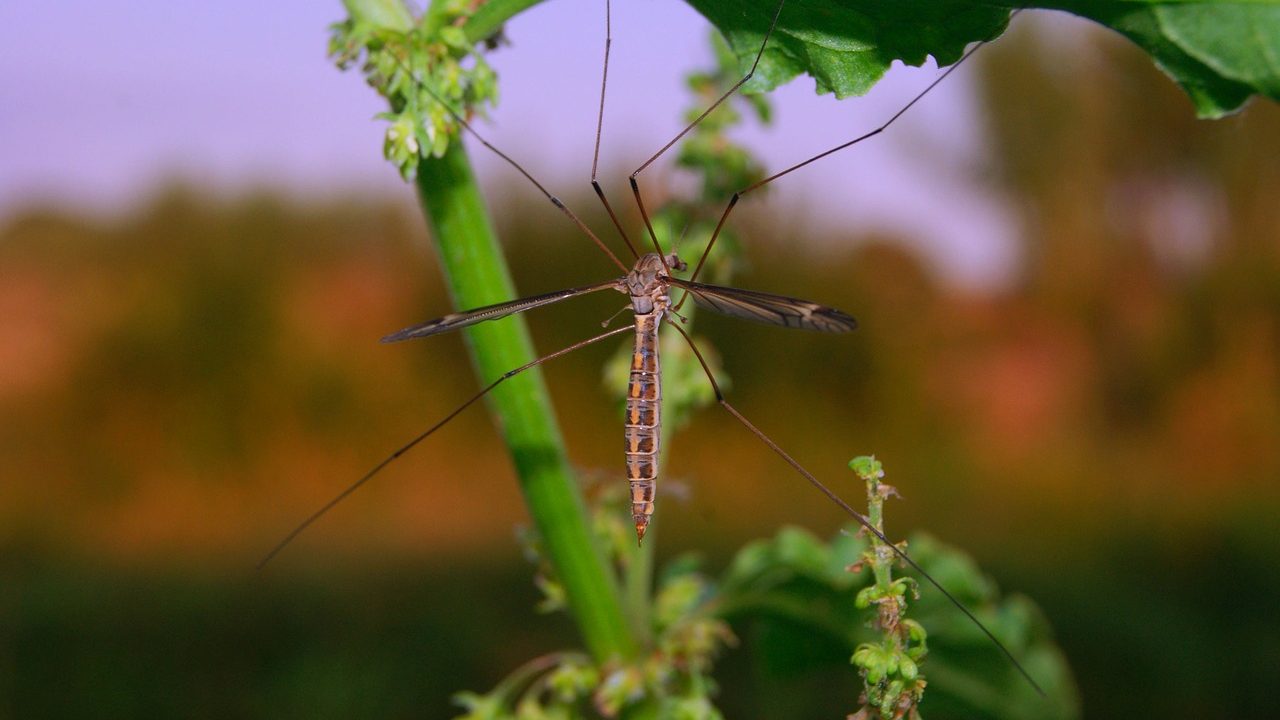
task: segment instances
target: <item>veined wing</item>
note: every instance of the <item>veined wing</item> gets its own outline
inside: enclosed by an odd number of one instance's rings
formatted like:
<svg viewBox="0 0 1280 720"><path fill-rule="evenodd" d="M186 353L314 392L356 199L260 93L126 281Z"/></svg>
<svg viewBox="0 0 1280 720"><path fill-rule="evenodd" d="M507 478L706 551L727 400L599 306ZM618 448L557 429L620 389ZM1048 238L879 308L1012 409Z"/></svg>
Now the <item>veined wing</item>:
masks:
<svg viewBox="0 0 1280 720"><path fill-rule="evenodd" d="M801 299L755 291L711 285L669 278L668 283L689 292L697 305L728 316L776 326L813 330L823 332L849 332L857 327L856 320L839 310Z"/></svg>
<svg viewBox="0 0 1280 720"><path fill-rule="evenodd" d="M619 286L618 279L592 285L567 289L529 297L446 315L442 317L409 327L381 338L381 342L388 343L438 334L448 332L484 321L496 319L527 310L561 301L569 298Z"/></svg>

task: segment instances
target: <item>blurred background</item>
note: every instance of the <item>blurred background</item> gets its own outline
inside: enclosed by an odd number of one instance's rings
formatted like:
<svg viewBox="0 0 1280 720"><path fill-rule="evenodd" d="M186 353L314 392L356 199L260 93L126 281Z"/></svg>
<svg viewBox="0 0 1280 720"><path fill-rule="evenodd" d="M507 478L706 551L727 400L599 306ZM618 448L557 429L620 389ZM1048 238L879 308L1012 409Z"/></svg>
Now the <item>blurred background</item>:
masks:
<svg viewBox="0 0 1280 720"><path fill-rule="evenodd" d="M381 334L450 310L412 191L380 157L379 98L325 61L326 24L342 17L338 2L162 6L75 2L0 7L0 238L0 717L447 717L453 691L488 688L526 658L577 642L565 618L535 616L537 596L514 535L525 518L508 460L485 413L467 413L312 529L262 576L252 564L299 519L477 388L459 338L380 347ZM1074 668L1087 717L1269 717L1280 711L1272 690L1280 681L1280 531L1280 109L1261 101L1224 122L1197 121L1181 92L1125 41L1064 15L1031 12L884 136L781 181L734 212L744 251L736 285L815 299L850 311L863 325L852 337L819 337L701 316L699 329L720 351L737 406L820 476L839 486L849 457L875 452L906 499L890 507L890 533L922 529L970 551L1006 591L1028 594L1044 608ZM486 132L603 231L588 184L603 18L593 2L560 0L519 15L493 56L504 97ZM715 569L742 543L794 523L829 537L842 517L728 416L708 408L674 440L659 555L698 552ZM667 2L617 6L602 176L620 206L627 173L675 132L688 98L681 76L710 62L705 23L683 4ZM524 294L608 278L611 266L519 178L476 147L472 154ZM738 134L775 171L879 124L937 73L900 67L867 98L835 103L802 79L774 94L777 123ZM590 477L620 475L618 408L603 387L602 365L615 348L592 348L545 368L574 462ZM603 296L539 311L529 319L542 351L586 337L618 304ZM648 176L653 203L688 183L667 163ZM832 708L852 709L858 690L852 682Z"/></svg>

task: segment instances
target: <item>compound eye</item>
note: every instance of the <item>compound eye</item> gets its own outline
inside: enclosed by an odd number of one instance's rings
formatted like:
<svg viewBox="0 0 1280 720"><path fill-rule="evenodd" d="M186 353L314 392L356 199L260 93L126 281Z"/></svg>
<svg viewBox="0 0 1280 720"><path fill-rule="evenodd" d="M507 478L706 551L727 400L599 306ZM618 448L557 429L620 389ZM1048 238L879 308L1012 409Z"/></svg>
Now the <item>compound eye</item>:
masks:
<svg viewBox="0 0 1280 720"><path fill-rule="evenodd" d="M671 269L678 271L683 271L687 269L688 265L673 252L667 257L668 265Z"/></svg>

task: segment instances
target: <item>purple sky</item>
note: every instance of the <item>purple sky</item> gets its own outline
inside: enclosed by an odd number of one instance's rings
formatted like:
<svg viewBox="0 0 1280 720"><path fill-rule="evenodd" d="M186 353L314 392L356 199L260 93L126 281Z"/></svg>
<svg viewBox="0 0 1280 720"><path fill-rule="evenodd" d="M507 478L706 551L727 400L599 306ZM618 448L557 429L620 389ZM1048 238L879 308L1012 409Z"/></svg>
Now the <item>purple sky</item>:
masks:
<svg viewBox="0 0 1280 720"><path fill-rule="evenodd" d="M341 191L411 195L380 154L383 123L372 120L381 103L355 73L339 73L325 57L326 27L344 14L340 3L309 0L190 2L62 0L50 3L0 3L0 219L32 201L52 202L96 212L116 212L144 201L166 182L177 177L230 194L267 185L301 197L324 197ZM914 237L932 262L960 283L998 279L1011 264L1014 227L998 201L972 188L955 168L982 151L969 78L961 70L884 135L776 183L769 202L781 212L811 211L828 222L856 229L880 228ZM486 134L561 195L587 186L603 36L603 3L598 0L553 0L519 15L506 29L512 45L489 57L500 74L502 99ZM614 7L614 46L602 163L606 169L631 168L674 134L686 98L682 77L688 69L708 63L707 23L687 6L674 0L619 0ZM937 73L927 69L898 68L866 98L838 102L814 96L812 80L801 78L773 95L778 122L770 131L747 130L742 135L775 171L882 123ZM511 187L511 171L477 147L472 153L487 187ZM605 187L621 197L625 179L609 177Z"/></svg>

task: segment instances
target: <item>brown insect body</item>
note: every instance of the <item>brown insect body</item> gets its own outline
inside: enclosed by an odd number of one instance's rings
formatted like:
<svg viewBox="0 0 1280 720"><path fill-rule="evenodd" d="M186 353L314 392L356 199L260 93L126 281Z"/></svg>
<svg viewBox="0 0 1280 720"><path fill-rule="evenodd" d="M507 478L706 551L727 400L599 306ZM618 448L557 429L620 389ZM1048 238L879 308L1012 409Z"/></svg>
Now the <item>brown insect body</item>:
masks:
<svg viewBox="0 0 1280 720"><path fill-rule="evenodd" d="M621 284L631 297L635 326L635 342L626 397L624 432L626 467L632 511L638 542L642 541L654 509L661 427L661 373L658 332L662 321L670 306L669 286L665 274L666 266L684 269L684 265L673 252L665 260L656 253L649 253L640 258Z"/></svg>

